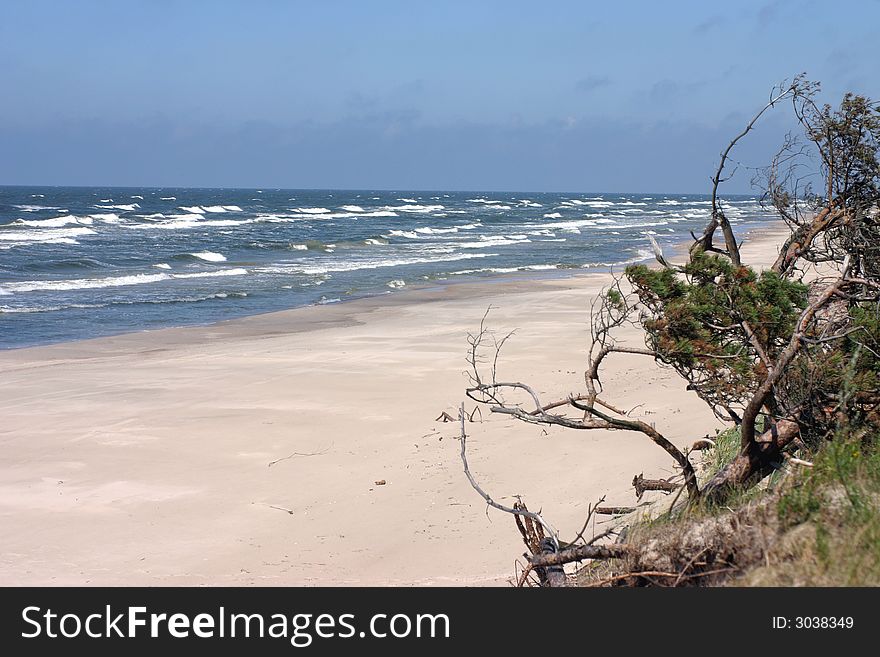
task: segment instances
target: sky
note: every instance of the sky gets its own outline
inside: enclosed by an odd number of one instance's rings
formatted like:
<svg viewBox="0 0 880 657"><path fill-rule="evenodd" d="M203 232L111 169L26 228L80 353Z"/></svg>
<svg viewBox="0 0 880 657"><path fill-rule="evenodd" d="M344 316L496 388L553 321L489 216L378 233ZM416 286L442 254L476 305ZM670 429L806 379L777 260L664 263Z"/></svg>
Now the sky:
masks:
<svg viewBox="0 0 880 657"><path fill-rule="evenodd" d="M737 2L576 1L266 0L4 0L0 6L0 185L255 187L355 189L704 193L722 148L766 101L774 84L801 72L822 83L823 99L836 104L845 90L880 97L880 71L875 37L880 18L879 0L835 0L834 14L847 20L829 20L827 1L815 0L741 0ZM741 167L724 191L748 194L753 168L765 164L792 125L790 107L779 107L733 153Z"/></svg>

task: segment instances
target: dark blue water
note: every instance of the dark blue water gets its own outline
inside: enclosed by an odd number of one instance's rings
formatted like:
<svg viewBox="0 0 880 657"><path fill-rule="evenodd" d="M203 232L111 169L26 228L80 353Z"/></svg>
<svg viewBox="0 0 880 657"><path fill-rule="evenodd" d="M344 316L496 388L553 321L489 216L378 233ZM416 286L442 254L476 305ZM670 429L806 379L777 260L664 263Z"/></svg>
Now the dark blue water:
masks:
<svg viewBox="0 0 880 657"><path fill-rule="evenodd" d="M18 347L170 326L207 323L240 316L312 304L334 303L366 295L391 294L414 284L508 272L604 267L649 258L648 233L665 246L680 242L703 227L709 215L709 200L703 196L635 194L476 193L196 189L161 189L0 187L0 348ZM769 220L753 196L727 198L727 215L740 226Z"/></svg>

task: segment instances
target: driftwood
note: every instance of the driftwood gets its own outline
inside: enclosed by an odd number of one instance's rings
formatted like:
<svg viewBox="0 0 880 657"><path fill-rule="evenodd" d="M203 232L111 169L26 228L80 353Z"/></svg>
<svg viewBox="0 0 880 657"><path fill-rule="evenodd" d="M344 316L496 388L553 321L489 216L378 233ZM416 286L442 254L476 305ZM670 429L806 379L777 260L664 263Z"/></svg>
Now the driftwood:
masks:
<svg viewBox="0 0 880 657"><path fill-rule="evenodd" d="M556 566L588 559L612 559L621 558L629 554L634 549L626 544L612 544L610 545L585 545L568 548L557 553L536 555L529 559L530 564L534 567Z"/></svg>
<svg viewBox="0 0 880 657"><path fill-rule="evenodd" d="M597 506L594 510L595 514L608 515L623 515L634 512L637 509L634 507L609 507Z"/></svg>
<svg viewBox="0 0 880 657"><path fill-rule="evenodd" d="M680 485L671 482L667 480L657 479L645 479L642 472L633 478L632 484L636 492L637 499L640 500L646 491L661 491L668 494L679 489Z"/></svg>

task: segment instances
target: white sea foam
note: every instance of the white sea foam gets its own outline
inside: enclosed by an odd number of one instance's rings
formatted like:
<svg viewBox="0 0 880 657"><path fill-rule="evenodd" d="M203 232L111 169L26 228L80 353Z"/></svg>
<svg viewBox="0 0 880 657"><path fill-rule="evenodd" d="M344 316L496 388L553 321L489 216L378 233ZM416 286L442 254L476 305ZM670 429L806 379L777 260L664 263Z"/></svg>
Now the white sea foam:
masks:
<svg viewBox="0 0 880 657"><path fill-rule="evenodd" d="M189 214L187 215L170 215L167 221L156 221L148 223L133 224L125 226L132 229L147 230L157 229L160 230L173 230L203 228L212 227L217 228L238 226L243 224L254 223L256 219L237 220L227 219L205 220L203 215Z"/></svg>
<svg viewBox="0 0 880 657"><path fill-rule="evenodd" d="M387 286L396 289L403 288L406 284L404 280L398 279L388 281Z"/></svg>
<svg viewBox="0 0 880 657"><path fill-rule="evenodd" d="M243 268L233 268L231 269L219 270L215 271L191 273L185 274L175 274L171 276L176 279L183 279L202 278L226 276L238 276L245 275L249 272Z"/></svg>
<svg viewBox="0 0 880 657"><path fill-rule="evenodd" d="M613 228L616 229L639 228L662 226L667 225L671 219L657 222L651 222L631 224L624 224L600 225L596 228L603 229Z"/></svg>
<svg viewBox="0 0 880 657"><path fill-rule="evenodd" d="M58 242L54 240L70 240L75 237L92 234L97 232L87 227L77 227L75 228L52 228L32 230L4 230L0 231L0 241L5 241L19 243L75 243L75 241Z"/></svg>
<svg viewBox="0 0 880 657"><path fill-rule="evenodd" d="M180 209L188 213L193 214L204 214L205 210L199 206L180 206L179 210Z"/></svg>
<svg viewBox="0 0 880 657"><path fill-rule="evenodd" d="M152 265L152 266L156 268L169 270L172 267L167 263L159 263Z"/></svg>
<svg viewBox="0 0 880 657"><path fill-rule="evenodd" d="M120 218L117 214L113 213L99 213L97 214L88 215L93 219L107 224L117 224L121 222Z"/></svg>
<svg viewBox="0 0 880 657"><path fill-rule="evenodd" d="M224 262L227 260L226 256L219 253L208 251L190 253L191 256L208 262Z"/></svg>
<svg viewBox="0 0 880 657"><path fill-rule="evenodd" d="M185 274L172 274L164 273L148 274L144 273L130 275L99 278L71 279L17 282L6 284L7 289L13 292L54 291L65 291L119 287L147 284L177 279L244 275L248 273L246 269L236 268L231 269Z"/></svg>
<svg viewBox="0 0 880 657"><path fill-rule="evenodd" d="M388 243L382 240L372 238L368 238L364 240L364 243L368 245L385 245Z"/></svg>
<svg viewBox="0 0 880 657"><path fill-rule="evenodd" d="M534 271L553 270L558 269L558 265L554 264L538 264L534 265L530 265L514 267L502 267L461 270L449 273L452 275L465 275L477 273L511 273L523 271Z"/></svg>
<svg viewBox="0 0 880 657"><path fill-rule="evenodd" d="M356 205L344 205L339 208L347 212L364 213L364 208L360 206Z"/></svg>
<svg viewBox="0 0 880 657"><path fill-rule="evenodd" d="M176 200L176 197L172 196L173 197L160 197L160 200L167 201L172 201Z"/></svg>
<svg viewBox="0 0 880 657"><path fill-rule="evenodd" d="M466 253L468 254L444 255L433 257L420 257L393 259L371 259L336 262L329 262L324 265L308 265L301 263L290 263L255 269L256 273L277 273L281 274L300 273L311 275L317 275L335 272L353 271L365 269L372 269L419 264L425 264L497 256L493 253Z"/></svg>
<svg viewBox="0 0 880 657"><path fill-rule="evenodd" d="M295 250L306 250L308 249L307 245L303 244L293 244L292 243L291 248Z"/></svg>
<svg viewBox="0 0 880 657"><path fill-rule="evenodd" d="M15 292L50 291L63 291L127 286L157 282L169 279L171 275L160 273L156 274L144 274L99 278L54 280L16 282L7 284L7 288Z"/></svg>
<svg viewBox="0 0 880 657"><path fill-rule="evenodd" d="M93 219L90 217L79 218L79 217L68 215L54 218L39 220L26 220L20 219L15 221L13 225L27 226L37 228L56 228L71 225L92 225Z"/></svg>
<svg viewBox="0 0 880 657"><path fill-rule="evenodd" d="M511 236L491 236L493 237L481 236L480 241L466 242L460 243L458 246L462 248L475 249L486 248L498 246L506 246L531 242L527 235L513 235Z"/></svg>
<svg viewBox="0 0 880 657"><path fill-rule="evenodd" d="M419 202L417 199L404 198L399 198L396 200L406 203L410 203L414 204Z"/></svg>
<svg viewBox="0 0 880 657"><path fill-rule="evenodd" d="M226 207L218 205L214 206L202 206L203 210L208 213L222 213L227 212Z"/></svg>
<svg viewBox="0 0 880 657"><path fill-rule="evenodd" d="M372 217L395 217L399 216L396 212L388 210L379 210L365 213L359 216Z"/></svg>
<svg viewBox="0 0 880 657"><path fill-rule="evenodd" d="M14 207L25 212L35 212L43 210L59 210L61 208L53 206L29 205L14 205ZM66 212L68 210L61 210Z"/></svg>
<svg viewBox="0 0 880 657"><path fill-rule="evenodd" d="M131 195L130 198L135 199L143 200L144 197L140 195Z"/></svg>
<svg viewBox="0 0 880 657"><path fill-rule="evenodd" d="M309 207L305 208L294 208L290 211L294 212L298 212L304 214L327 214L331 213L331 210L321 207Z"/></svg>
<svg viewBox="0 0 880 657"><path fill-rule="evenodd" d="M446 208L442 205L429 205L407 204L409 205L397 206L386 206L383 210L392 211L400 211L410 213L427 213L440 211Z"/></svg>
<svg viewBox="0 0 880 657"><path fill-rule="evenodd" d="M423 227L421 228L416 228L414 232L421 234L438 234L453 233L457 233L459 229L458 227L442 228Z"/></svg>
<svg viewBox="0 0 880 657"><path fill-rule="evenodd" d="M555 222L544 222L527 225L530 227L533 226L547 229L566 230L578 229L582 227L596 226L602 223L607 223L612 222L612 220L592 219L578 219L576 220L570 220Z"/></svg>
<svg viewBox="0 0 880 657"><path fill-rule="evenodd" d="M562 218L562 214L558 212L555 212L551 213L547 213L542 216L545 218L554 218L552 219L558 218Z"/></svg>
<svg viewBox="0 0 880 657"><path fill-rule="evenodd" d="M392 229L394 230L390 230L387 236L384 235L382 236L387 238L393 236L404 237L410 239L419 239L420 235L413 231L407 231Z"/></svg>
<svg viewBox="0 0 880 657"><path fill-rule="evenodd" d="M235 212L241 212L242 208L236 205L225 205L227 206L222 206L226 211Z"/></svg>
<svg viewBox="0 0 880 657"><path fill-rule="evenodd" d="M99 205L94 206L101 209L112 209L124 211L133 211L141 206L136 203L131 204L126 204L104 205L99 204Z"/></svg>

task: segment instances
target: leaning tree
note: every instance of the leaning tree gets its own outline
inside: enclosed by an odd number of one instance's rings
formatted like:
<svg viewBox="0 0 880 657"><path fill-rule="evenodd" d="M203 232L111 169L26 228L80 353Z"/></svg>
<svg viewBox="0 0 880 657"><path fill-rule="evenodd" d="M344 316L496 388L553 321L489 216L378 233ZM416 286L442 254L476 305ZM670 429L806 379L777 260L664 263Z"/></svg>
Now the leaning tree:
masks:
<svg viewBox="0 0 880 657"><path fill-rule="evenodd" d="M579 430L601 429L641 433L669 454L680 474L687 504L722 502L733 491L754 485L778 468L795 451L810 453L845 430L849 435L871 436L880 426L880 167L878 160L880 117L877 105L861 95L846 94L837 108L818 104L819 86L800 77L775 89L767 103L725 148L712 178L710 220L701 234L695 235L684 264L671 263L652 239L657 265L632 265L593 301L583 391L549 404L527 383L498 381L495 372L502 343L484 324L469 339L469 398L523 422ZM602 392L602 363L620 353L640 354L674 370L715 414L740 429L740 451L730 463L702 483L688 453L680 449L656 427L631 417ZM768 110L784 103L790 105L803 135L788 135L773 160L758 176L765 202L791 230L771 267L758 270L742 261L739 240L727 216L719 188L731 175L733 150ZM469 481L490 505L513 514L532 554L528 559L544 584L561 583L560 565L571 561L622 556L629 547L624 543L598 545L595 540L561 543L557 532L539 515L518 504L510 508L495 502L478 484L467 466L465 416L461 415L461 455ZM614 335L627 323L642 328L646 346L635 348L618 343Z"/></svg>

